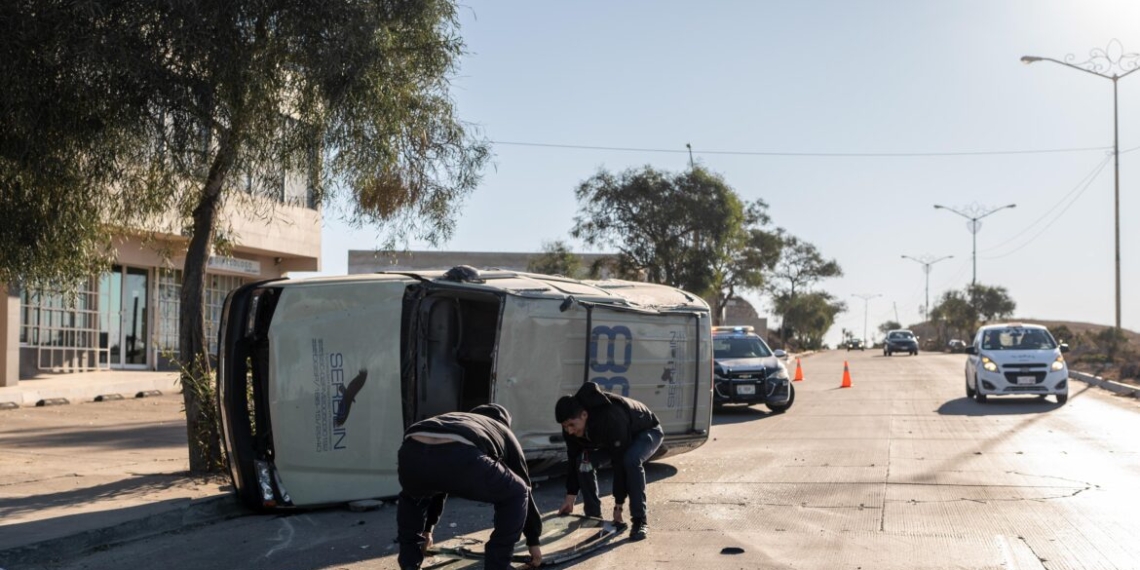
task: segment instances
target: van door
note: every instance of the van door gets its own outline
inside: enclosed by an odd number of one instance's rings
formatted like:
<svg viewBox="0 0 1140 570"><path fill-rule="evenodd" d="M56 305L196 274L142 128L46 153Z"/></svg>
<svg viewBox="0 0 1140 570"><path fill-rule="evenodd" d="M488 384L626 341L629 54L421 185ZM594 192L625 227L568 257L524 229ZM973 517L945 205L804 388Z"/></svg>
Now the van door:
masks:
<svg viewBox="0 0 1140 570"><path fill-rule="evenodd" d="M405 289L413 280L392 277L329 283L316 282L283 288L270 328L270 414L274 451L274 462L284 488L297 506L325 504L375 497L394 496L400 491L395 464L404 429L401 393L401 317Z"/></svg>

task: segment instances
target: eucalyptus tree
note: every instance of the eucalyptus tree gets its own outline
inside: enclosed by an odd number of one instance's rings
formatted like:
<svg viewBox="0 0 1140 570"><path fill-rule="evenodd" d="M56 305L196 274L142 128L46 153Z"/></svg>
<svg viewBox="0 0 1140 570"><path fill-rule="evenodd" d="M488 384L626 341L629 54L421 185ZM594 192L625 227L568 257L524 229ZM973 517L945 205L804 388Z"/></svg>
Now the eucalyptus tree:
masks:
<svg viewBox="0 0 1140 570"><path fill-rule="evenodd" d="M798 297L817 294L810 289L824 279L842 276L842 270L837 261L825 259L814 245L803 241L793 236L781 233L783 246L766 288L773 301L773 311L782 318L782 339L786 331L802 330L814 326L796 320L818 310L825 314L831 311L832 317L847 308L844 303L834 301L828 294L822 299L811 299L802 303ZM799 307L813 307L812 311L806 312ZM818 318L814 316L809 318L814 322L818 322ZM823 307L831 307L824 312Z"/></svg>
<svg viewBox="0 0 1140 570"><path fill-rule="evenodd" d="M667 284L713 299L717 315L728 299L744 290L757 288L764 283L764 273L775 262L781 244L775 232L768 230L767 205L761 200L745 203L722 177L698 166L681 173L666 173L647 166L614 174L603 170L580 184L576 190L579 208L571 234L588 245L616 250L619 273L625 275L641 275L650 282Z"/></svg>
<svg viewBox="0 0 1140 570"><path fill-rule="evenodd" d="M573 278L580 278L584 272L581 257L573 253L565 242L560 240L543 243L542 253L531 260L528 264L527 271L551 275L560 275Z"/></svg>
<svg viewBox="0 0 1140 570"><path fill-rule="evenodd" d="M225 203L243 206L249 215L267 215L265 201L249 197L280 187L283 176L302 176L318 203L331 203L339 194L349 206L342 214L352 224L374 226L386 246L414 237L435 243L450 236L459 202L475 187L488 155L488 146L457 118L448 85L463 51L453 0L344 0L202 0L194 2L154 2L147 0L89 0L74 2L8 2L0 6L0 208L0 281L57 282L108 267L111 234L153 226L155 219L176 211L174 231L188 236L182 286L179 344L193 472L217 468L219 456L204 320L205 271L210 249L240 239L219 226L219 211Z"/></svg>

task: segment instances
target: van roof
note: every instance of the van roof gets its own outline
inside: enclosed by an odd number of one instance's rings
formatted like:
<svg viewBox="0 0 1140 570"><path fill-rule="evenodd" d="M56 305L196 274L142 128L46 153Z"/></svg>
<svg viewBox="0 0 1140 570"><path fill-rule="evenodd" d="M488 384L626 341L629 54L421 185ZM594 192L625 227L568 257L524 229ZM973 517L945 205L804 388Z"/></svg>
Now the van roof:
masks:
<svg viewBox="0 0 1140 570"><path fill-rule="evenodd" d="M454 287L500 292L515 296L563 299L573 297L576 301L608 304L655 310L679 309L708 311L708 305L701 297L667 285L611 279L594 281L573 279L565 277L498 269L478 269L467 266L460 266L450 269L381 272L362 274L297 278L274 282L272 286L293 287L322 283L407 280L428 281Z"/></svg>

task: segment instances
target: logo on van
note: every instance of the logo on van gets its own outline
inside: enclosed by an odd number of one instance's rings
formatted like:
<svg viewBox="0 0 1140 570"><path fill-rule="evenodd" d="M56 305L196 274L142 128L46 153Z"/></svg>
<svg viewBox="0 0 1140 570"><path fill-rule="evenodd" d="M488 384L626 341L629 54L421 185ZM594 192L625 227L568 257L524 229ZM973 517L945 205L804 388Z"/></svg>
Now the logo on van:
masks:
<svg viewBox="0 0 1140 570"><path fill-rule="evenodd" d="M337 389L340 399L337 411L335 415L334 422L336 427L340 427L344 425L347 420L356 396L364 386L367 378L367 370L360 370L357 376L352 379L346 387L342 384L337 385Z"/></svg>

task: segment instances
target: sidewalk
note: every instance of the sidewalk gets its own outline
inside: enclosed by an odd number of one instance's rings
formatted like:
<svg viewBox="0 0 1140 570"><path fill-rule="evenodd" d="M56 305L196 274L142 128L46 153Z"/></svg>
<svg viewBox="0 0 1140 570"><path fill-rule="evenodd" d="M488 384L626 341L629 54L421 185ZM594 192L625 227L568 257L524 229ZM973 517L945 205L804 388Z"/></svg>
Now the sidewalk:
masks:
<svg viewBox="0 0 1140 570"><path fill-rule="evenodd" d="M22 381L20 387L0 389L0 402L17 403L19 408L0 409L0 568L11 570L27 565L69 558L110 545L243 514L232 494L228 478L190 478L185 419L175 373L110 371ZM49 403L63 397L71 403L37 406L38 401ZM159 390L140 399L135 394ZM109 394L121 394L124 399L110 399ZM102 394L104 401L93 401Z"/></svg>

